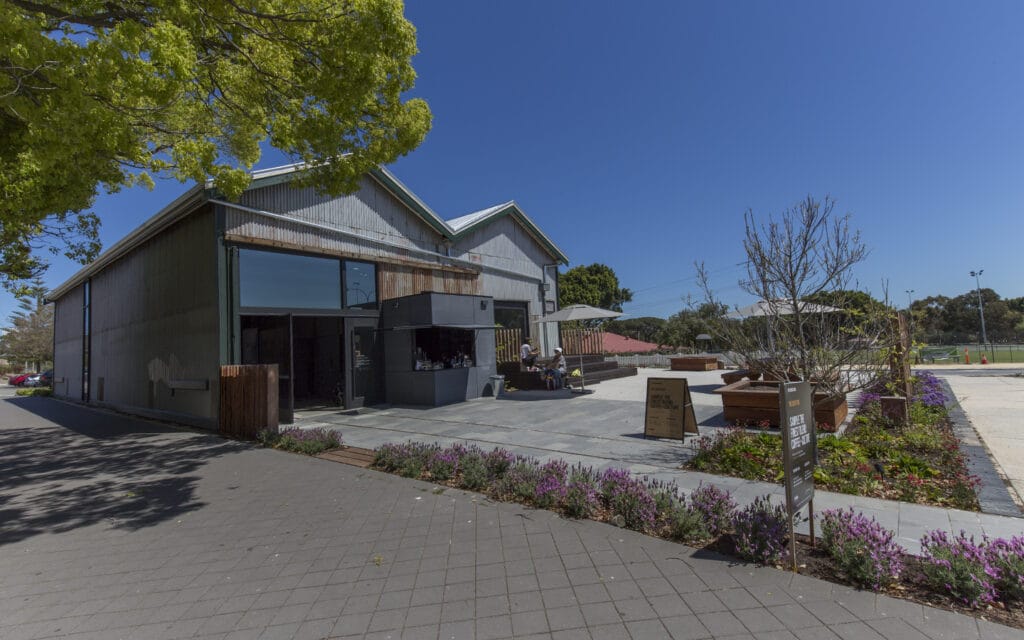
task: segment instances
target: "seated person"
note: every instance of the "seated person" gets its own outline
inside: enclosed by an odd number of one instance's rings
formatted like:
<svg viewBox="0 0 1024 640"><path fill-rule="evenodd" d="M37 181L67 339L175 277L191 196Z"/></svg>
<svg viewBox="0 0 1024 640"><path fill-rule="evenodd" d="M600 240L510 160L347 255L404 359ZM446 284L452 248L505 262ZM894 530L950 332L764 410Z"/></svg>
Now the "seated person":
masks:
<svg viewBox="0 0 1024 640"><path fill-rule="evenodd" d="M521 361L523 366L530 371L534 370L539 352L533 345L531 338L527 338L521 348Z"/></svg>
<svg viewBox="0 0 1024 640"><path fill-rule="evenodd" d="M545 368L545 377L550 376L554 383L554 389L561 389L563 386L563 381L566 370L566 362L561 348L555 348L553 356Z"/></svg>

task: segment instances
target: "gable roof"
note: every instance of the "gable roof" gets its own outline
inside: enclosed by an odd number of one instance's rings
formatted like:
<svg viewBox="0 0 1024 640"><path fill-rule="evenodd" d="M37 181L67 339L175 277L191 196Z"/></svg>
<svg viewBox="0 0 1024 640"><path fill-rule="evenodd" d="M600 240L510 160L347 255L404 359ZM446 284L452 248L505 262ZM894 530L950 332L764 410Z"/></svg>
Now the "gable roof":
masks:
<svg viewBox="0 0 1024 640"><path fill-rule="evenodd" d="M447 224L451 230L450 240L456 241L485 226L505 216L509 216L515 220L529 232L538 243L542 245L547 252L561 263L568 264L568 258L534 222L522 210L514 200L497 205L456 218L448 220Z"/></svg>
<svg viewBox="0 0 1024 640"><path fill-rule="evenodd" d="M381 165L367 174L393 195L411 211L444 238L454 241L504 215L512 215L551 255L562 263L568 263L568 258L513 201L455 219L451 222L462 221L457 229L446 222L393 174ZM62 296L91 276L156 235L174 223L195 211L210 200L218 198L210 180L203 185L195 185L103 252L97 259L82 268L70 278L47 294L46 299L52 301ZM252 171L252 180L246 191L291 181L294 175L306 169L304 162Z"/></svg>

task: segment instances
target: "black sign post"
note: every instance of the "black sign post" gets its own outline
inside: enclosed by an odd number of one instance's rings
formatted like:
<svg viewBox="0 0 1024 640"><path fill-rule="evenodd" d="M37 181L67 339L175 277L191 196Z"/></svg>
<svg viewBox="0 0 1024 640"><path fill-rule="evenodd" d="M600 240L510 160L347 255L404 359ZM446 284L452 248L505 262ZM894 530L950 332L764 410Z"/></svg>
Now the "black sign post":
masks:
<svg viewBox="0 0 1024 640"><path fill-rule="evenodd" d="M805 382L786 382L780 385L780 427L782 434L783 459L787 508L789 517L790 543L793 572L797 570L794 517L804 506L808 505L811 544L814 545L814 515L813 511L814 479L813 474L817 457L817 434L813 411L812 389L810 383Z"/></svg>

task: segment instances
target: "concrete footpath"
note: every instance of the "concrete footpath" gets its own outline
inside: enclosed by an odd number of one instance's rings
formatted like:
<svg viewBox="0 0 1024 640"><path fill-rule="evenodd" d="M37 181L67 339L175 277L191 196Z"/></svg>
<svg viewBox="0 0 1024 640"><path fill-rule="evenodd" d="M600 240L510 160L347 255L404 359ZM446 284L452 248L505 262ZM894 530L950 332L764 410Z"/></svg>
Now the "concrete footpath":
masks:
<svg viewBox="0 0 1024 640"><path fill-rule="evenodd" d="M293 638L568 639L821 639L1024 638L1018 630L777 570L737 564L719 556L597 523L564 520L552 513L488 501L482 496L288 453L274 451L37 398L0 398L0 638L88 640L201 638L207 640Z"/></svg>
<svg viewBox="0 0 1024 640"><path fill-rule="evenodd" d="M977 432L1003 478L1012 488L1017 504L1024 504L1024 364L978 366L966 368L936 370L949 384L972 425Z"/></svg>
<svg viewBox="0 0 1024 640"><path fill-rule="evenodd" d="M681 470L680 466L694 454L692 437L685 442L643 439L644 397L647 377L687 377L702 436L724 427L720 397L712 393L721 383L720 372L676 372L642 368L636 377L606 381L594 386L594 394L577 395L566 392L513 392L498 400L485 398L439 408L390 408L351 415L334 412L308 413L299 418L302 426L324 426L338 429L347 444L369 448L410 439L443 444L474 443L488 449L497 446L544 460L557 458L598 468L618 467L674 483L688 493L702 484L713 484L731 492L740 505L766 494L783 501L785 495L781 485ZM817 490L814 502L816 510L853 506L897 533L899 543L911 552L919 552L921 537L929 530L965 531L976 536L1006 537L1024 533L1024 519L827 492Z"/></svg>

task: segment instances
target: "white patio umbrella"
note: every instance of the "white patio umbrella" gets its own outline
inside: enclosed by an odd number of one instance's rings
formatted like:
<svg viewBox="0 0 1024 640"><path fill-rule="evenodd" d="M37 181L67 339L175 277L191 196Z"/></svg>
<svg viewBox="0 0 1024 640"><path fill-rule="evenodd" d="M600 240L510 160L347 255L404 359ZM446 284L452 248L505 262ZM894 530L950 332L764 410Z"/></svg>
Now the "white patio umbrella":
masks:
<svg viewBox="0 0 1024 640"><path fill-rule="evenodd" d="M772 301L761 300L751 305L746 306L725 314L725 318L743 320L748 318L781 315L791 315L795 314L794 305L788 300L777 299ZM829 313L842 311L842 309L830 306L800 301L797 306L801 313ZM769 326L768 331L769 344L774 348L774 337Z"/></svg>
<svg viewBox="0 0 1024 640"><path fill-rule="evenodd" d="M743 319L753 317L761 317L771 315L791 315L795 313L792 303L786 300L780 300L768 301L763 300L727 313L725 317L732 319ZM801 302L798 309L802 313L828 313L842 311L839 308L807 302Z"/></svg>
<svg viewBox="0 0 1024 640"><path fill-rule="evenodd" d="M616 318L623 314L620 312L598 308L582 304L576 304L567 306L556 312L542 317L538 322L543 323L587 320ZM582 353L579 356L579 363L581 383L581 393L585 392L585 379L583 366Z"/></svg>

